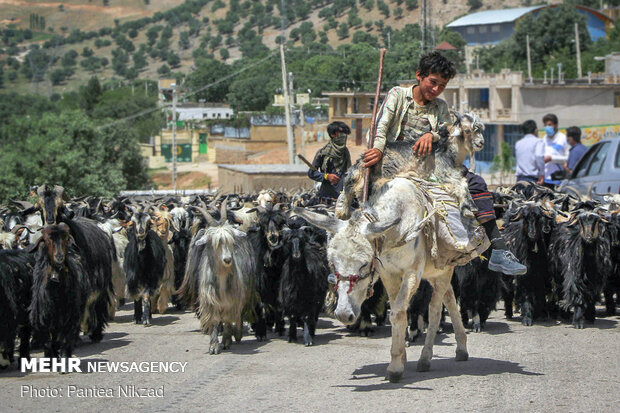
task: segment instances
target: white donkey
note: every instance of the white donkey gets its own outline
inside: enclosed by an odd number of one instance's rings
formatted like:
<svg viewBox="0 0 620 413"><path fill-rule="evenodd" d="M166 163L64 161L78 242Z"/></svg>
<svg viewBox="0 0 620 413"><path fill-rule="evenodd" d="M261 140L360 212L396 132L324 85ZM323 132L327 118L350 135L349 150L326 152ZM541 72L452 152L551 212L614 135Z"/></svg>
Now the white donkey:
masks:
<svg viewBox="0 0 620 413"><path fill-rule="evenodd" d="M398 177L388 182L374 193L369 200L372 210L370 214L358 210L346 221L296 208L295 212L312 224L329 231L332 235L328 244L328 259L333 264L338 282L338 304L334 315L346 325L352 324L360 314L360 308L377 277L372 271L373 261L376 265L376 272L383 282L390 299L392 332L391 361L387 370L387 379L396 383L402 376L407 359L405 345L405 338L407 323L407 309L411 298L418 288L421 279L427 279L434 288L429 310L429 325L424 347L417 365L417 371L429 371L433 344L439 324L442 303L446 305L453 324L457 342L456 361L468 360L465 331L457 306L450 280L453 272L453 266L447 265L442 268L437 268L428 248L427 239L423 231L430 218L426 216L428 200L420 185L409 179Z"/></svg>

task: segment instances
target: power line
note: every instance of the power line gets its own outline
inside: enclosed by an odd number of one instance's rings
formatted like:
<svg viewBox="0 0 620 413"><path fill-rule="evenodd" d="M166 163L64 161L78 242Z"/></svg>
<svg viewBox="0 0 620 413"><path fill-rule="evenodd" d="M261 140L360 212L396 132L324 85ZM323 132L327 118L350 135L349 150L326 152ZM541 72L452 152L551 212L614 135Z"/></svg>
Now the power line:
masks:
<svg viewBox="0 0 620 413"><path fill-rule="evenodd" d="M189 97L214 86L239 74L248 70L249 69L262 63L275 55L274 50L265 57L233 73L223 77L211 83L185 94L185 97ZM99 130L107 128L129 120L131 120L162 109L172 106L172 103L167 103L163 105L155 108L148 109L126 117L97 127L96 129Z"/></svg>

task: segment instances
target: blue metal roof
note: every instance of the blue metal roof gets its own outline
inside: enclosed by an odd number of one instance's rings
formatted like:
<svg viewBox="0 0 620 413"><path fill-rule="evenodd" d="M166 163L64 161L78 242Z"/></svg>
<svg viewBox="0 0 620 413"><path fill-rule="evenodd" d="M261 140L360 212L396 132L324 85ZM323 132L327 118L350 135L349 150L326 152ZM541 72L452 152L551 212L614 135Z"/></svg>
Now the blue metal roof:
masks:
<svg viewBox="0 0 620 413"><path fill-rule="evenodd" d="M534 6L532 7L517 8L498 10L489 10L475 13L464 16L448 24L447 27L458 27L474 25L493 24L512 22L526 14L536 10L547 6Z"/></svg>

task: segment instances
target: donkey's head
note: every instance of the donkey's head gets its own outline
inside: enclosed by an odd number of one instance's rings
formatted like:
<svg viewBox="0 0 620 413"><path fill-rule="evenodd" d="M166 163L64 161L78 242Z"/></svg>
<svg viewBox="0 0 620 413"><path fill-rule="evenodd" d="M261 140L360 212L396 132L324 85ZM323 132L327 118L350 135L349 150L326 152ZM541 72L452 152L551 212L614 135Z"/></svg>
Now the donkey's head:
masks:
<svg viewBox="0 0 620 413"><path fill-rule="evenodd" d="M332 234L328 246L327 254L329 262L333 265L338 295L338 304L334 313L337 319L346 325L353 324L360 314L362 303L366 300L374 282L378 279L378 274L374 274L374 257L375 252L373 244L374 240L384 234L400 222L400 217L387 222L369 220L361 211L356 211L350 219L345 221L333 217L312 212L302 208L296 208L292 210L311 224L324 229Z"/></svg>

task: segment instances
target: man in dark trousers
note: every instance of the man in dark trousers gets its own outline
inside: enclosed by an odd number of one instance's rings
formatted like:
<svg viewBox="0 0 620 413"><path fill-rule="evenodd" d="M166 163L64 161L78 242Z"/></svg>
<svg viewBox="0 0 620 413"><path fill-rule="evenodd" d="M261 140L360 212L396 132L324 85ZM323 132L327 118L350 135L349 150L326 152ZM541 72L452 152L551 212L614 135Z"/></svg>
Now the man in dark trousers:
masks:
<svg viewBox="0 0 620 413"><path fill-rule="evenodd" d="M401 140L411 142L414 153L419 156L427 156L431 151L433 142L439 141L438 131L440 126L451 121L446 102L438 97L456 74L454 64L438 52L436 51L421 56L416 74L417 84L408 88L394 87L388 94L377 117L377 130L373 147L364 153L364 167L370 167L378 163L383 156L383 150L387 141ZM482 177L471 172L463 166L463 175L467 180L470 193L478 209L476 217L484 229L491 243L492 251L488 266L490 270L512 275L524 275L527 270L508 249L498 229L494 212L492 194L488 191L486 183Z"/></svg>
<svg viewBox="0 0 620 413"><path fill-rule="evenodd" d="M342 190L343 184L342 178L351 165L351 157L346 145L347 138L351 131L348 125L340 121L336 121L331 123L327 126L327 130L330 140L326 145L317 152L312 163L316 170L309 169L308 176L315 181L320 182L319 196L323 198L337 199Z"/></svg>

